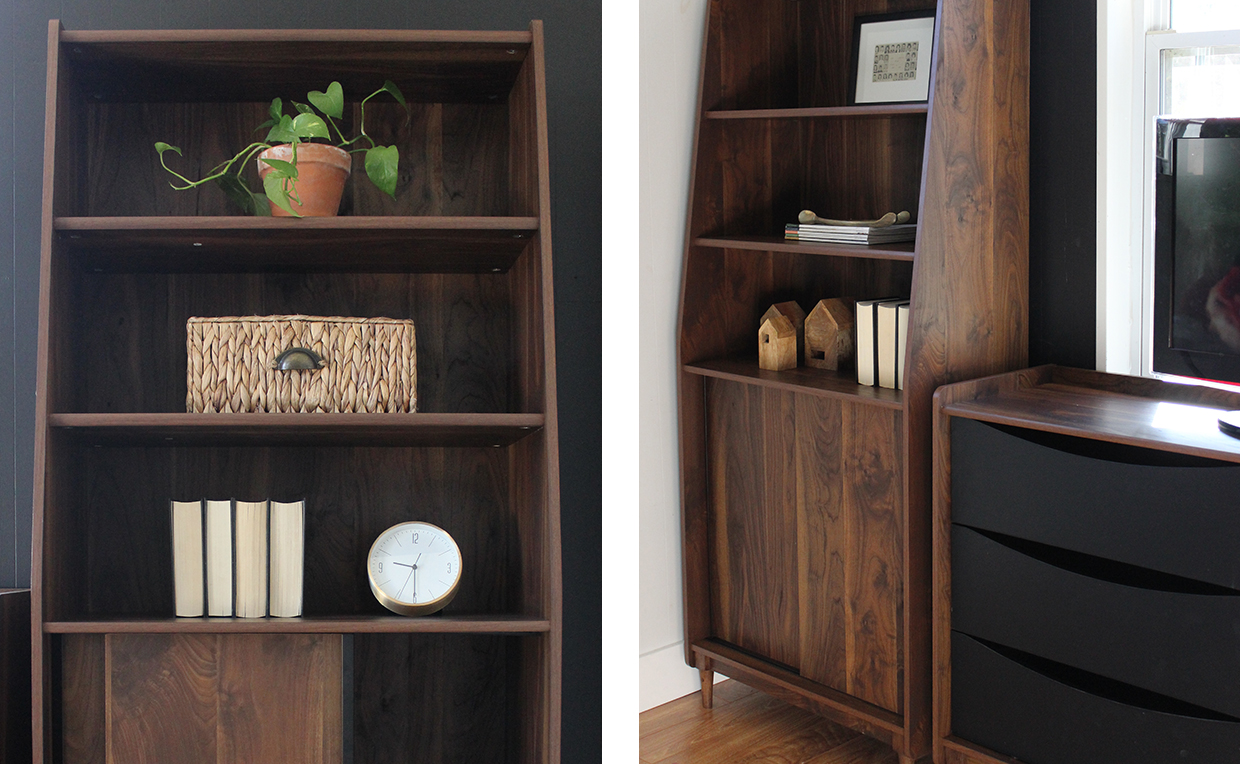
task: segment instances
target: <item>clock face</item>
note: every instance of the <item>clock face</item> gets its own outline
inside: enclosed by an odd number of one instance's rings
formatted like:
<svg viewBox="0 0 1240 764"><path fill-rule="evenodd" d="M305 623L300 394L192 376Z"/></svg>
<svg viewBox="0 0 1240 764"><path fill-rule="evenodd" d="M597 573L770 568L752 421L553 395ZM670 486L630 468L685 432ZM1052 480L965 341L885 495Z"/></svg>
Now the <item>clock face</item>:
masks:
<svg viewBox="0 0 1240 764"><path fill-rule="evenodd" d="M372 545L367 562L371 590L379 601L391 611L405 615L422 615L435 612L447 605L455 594L461 577L461 556L459 548L447 532L432 524L418 521L398 524L384 531Z"/></svg>

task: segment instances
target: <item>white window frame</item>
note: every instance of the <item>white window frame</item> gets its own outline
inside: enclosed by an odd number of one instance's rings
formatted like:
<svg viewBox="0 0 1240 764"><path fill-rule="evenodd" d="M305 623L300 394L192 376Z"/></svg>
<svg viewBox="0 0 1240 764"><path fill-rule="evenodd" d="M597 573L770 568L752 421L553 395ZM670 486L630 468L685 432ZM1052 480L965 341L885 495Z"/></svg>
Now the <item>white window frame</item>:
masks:
<svg viewBox="0 0 1240 764"><path fill-rule="evenodd" d="M1160 60L1164 49L1240 45L1240 30L1179 33L1170 30L1170 0L1098 0L1097 305L1097 369L1118 373L1152 376L1153 328L1153 120L1159 112Z"/></svg>

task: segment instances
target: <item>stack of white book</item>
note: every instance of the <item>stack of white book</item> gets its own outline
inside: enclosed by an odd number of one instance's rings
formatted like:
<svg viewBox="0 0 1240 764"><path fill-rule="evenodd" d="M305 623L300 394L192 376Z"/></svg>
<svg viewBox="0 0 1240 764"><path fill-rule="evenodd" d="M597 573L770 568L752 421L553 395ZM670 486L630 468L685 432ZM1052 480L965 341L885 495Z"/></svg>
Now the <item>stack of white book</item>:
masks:
<svg viewBox="0 0 1240 764"><path fill-rule="evenodd" d="M914 241L916 236L916 224L898 224L878 227L811 224L786 224L785 229L785 239L790 240L810 242L872 245Z"/></svg>
<svg viewBox="0 0 1240 764"><path fill-rule="evenodd" d="M868 386L876 386L893 389L903 389L910 300L900 298L886 298L874 300L861 300L856 303L857 361L858 384Z"/></svg>
<svg viewBox="0 0 1240 764"><path fill-rule="evenodd" d="M175 608L177 617L219 616L248 618L301 616L302 611L304 550L305 502L209 500L171 501L171 513Z"/></svg>

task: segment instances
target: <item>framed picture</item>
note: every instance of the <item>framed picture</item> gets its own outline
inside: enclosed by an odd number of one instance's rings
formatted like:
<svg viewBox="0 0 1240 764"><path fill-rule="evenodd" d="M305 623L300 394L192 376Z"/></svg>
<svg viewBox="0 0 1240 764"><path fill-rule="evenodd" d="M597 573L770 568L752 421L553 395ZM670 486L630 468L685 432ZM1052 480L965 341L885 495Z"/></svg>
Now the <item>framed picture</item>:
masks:
<svg viewBox="0 0 1240 764"><path fill-rule="evenodd" d="M934 10L856 17L854 21L854 77L853 104L926 102L928 98L934 31Z"/></svg>

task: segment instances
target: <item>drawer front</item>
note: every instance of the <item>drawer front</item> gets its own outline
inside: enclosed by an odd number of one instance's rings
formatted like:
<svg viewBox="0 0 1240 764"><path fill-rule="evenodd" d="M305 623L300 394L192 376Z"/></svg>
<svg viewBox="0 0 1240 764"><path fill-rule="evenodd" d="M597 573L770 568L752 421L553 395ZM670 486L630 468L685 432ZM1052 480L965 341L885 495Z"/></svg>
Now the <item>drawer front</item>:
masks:
<svg viewBox="0 0 1240 764"><path fill-rule="evenodd" d="M1092 571L1088 566L1097 560L1024 546L1036 558L965 527L955 526L952 532L952 627L959 631L1240 718L1240 594L1205 594L1158 590L1115 582L1130 572L1111 566ZM1181 581L1154 576L1152 583L1174 586ZM1098 572L1113 580L1090 577Z"/></svg>
<svg viewBox="0 0 1240 764"><path fill-rule="evenodd" d="M952 636L952 734L1031 764L1217 764L1240 761L1240 722L1201 718L1142 707L1093 694L1051 678L993 650L969 637L955 632Z"/></svg>
<svg viewBox="0 0 1240 764"><path fill-rule="evenodd" d="M989 425L962 418L952 418L952 520L959 523L1232 588L1240 588L1240 466L1200 459L1191 462L1203 466L1172 466L1134 462L1183 458L1064 436L1049 436L1057 447L1031 441ZM1112 458L1100 458L1064 449L1104 454Z"/></svg>

